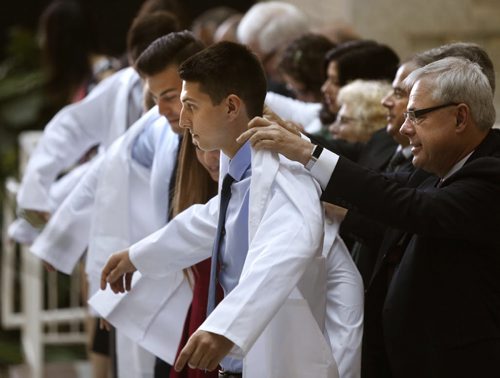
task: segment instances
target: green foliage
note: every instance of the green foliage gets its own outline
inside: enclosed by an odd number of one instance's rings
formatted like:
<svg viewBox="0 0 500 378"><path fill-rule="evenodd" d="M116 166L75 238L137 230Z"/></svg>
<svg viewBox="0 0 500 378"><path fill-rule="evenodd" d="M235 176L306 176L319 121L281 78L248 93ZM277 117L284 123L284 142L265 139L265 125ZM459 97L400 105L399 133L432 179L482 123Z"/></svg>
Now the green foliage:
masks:
<svg viewBox="0 0 500 378"><path fill-rule="evenodd" d="M18 28L13 28L9 33L10 39L6 49L8 56L0 65L0 182L2 189L5 178L10 175L15 175L17 170L17 139L20 132L31 129L40 129L46 121L47 97L44 93L44 87L46 79L40 63L40 50L37 45L35 35L31 32Z"/></svg>

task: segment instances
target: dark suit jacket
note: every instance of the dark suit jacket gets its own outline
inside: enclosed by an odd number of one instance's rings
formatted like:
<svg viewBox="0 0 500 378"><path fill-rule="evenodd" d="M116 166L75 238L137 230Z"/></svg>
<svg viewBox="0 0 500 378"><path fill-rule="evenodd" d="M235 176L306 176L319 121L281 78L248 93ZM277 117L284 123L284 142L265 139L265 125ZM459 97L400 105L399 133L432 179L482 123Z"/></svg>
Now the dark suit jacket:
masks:
<svg viewBox="0 0 500 378"><path fill-rule="evenodd" d="M376 170L381 170L386 166L396 149L397 144L391 136L387 134L385 127L376 131L372 136L367 143L353 143L342 140L326 140L316 136L310 136L312 141L319 144L328 149L365 167Z"/></svg>
<svg viewBox="0 0 500 378"><path fill-rule="evenodd" d="M397 148L397 144L391 136L383 128L376 131L367 143L352 143L342 140L331 140L327 141L320 138L312 136L311 139L322 146L367 168L377 171L382 171L387 165ZM367 222L366 218L361 217L354 213L348 214L341 225L340 233L342 237L351 251L356 250L358 256L363 254L362 261L356 260L356 263L365 283L371 274L377 252L385 230L384 226L372 221Z"/></svg>
<svg viewBox="0 0 500 378"><path fill-rule="evenodd" d="M452 377L471 376L500 376L500 366L494 356L500 352L500 239L497 234L500 223L500 131L492 130L471 156L463 167L437 189L437 177L431 176L416 186L409 181L404 185L352 163L346 159L340 158L322 199L345 207L352 208L378 221L408 233L409 239L402 261L391 282L383 310L384 337L393 374L397 377Z"/></svg>

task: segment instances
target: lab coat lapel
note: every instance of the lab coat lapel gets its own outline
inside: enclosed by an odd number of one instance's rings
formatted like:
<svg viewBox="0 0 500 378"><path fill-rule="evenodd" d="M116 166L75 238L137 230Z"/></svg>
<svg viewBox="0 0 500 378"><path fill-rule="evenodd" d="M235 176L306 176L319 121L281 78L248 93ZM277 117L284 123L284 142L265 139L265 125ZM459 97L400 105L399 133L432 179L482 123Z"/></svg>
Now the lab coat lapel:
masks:
<svg viewBox="0 0 500 378"><path fill-rule="evenodd" d="M271 187L276 177L279 167L279 159L277 154L265 151L257 151L252 150L252 179L250 185L249 210L249 243L252 240L265 211L266 205L267 204ZM249 266L246 262L244 266Z"/></svg>
<svg viewBox="0 0 500 378"><path fill-rule="evenodd" d="M134 87L140 79L136 71L132 67L128 67L120 77L121 87L126 87L128 90L121 90L116 92L115 102L113 115L111 121L110 128L108 136L109 144L120 136L124 134L124 133L130 125L128 123L128 115L130 103L129 102L129 97Z"/></svg>
<svg viewBox="0 0 500 378"><path fill-rule="evenodd" d="M94 270L105 262L110 252L126 248L134 242L162 227L167 219L169 183L175 163L178 139L168 125L164 125L157 141L151 174L145 174L145 168L130 160L132 143L148 122L128 133L124 145L117 147L110 157L100 186L106 191L97 207L98 211L94 225L96 236L92 251ZM169 363L173 364L182 333L183 322L191 302L192 291L182 271L159 279L150 279L136 274L132 290L126 295L115 295L109 290L98 292L88 301L92 308L105 318L122 333L141 346ZM166 122L162 117L155 122ZM129 219L134 219L131 226Z"/></svg>
<svg viewBox="0 0 500 378"><path fill-rule="evenodd" d="M311 264L287 300L262 333L244 358L244 377L250 378L313 377L338 378L338 369L330 348L322 332L324 321L326 294L326 274L324 258L318 250L318 256ZM249 224L249 241L251 242L264 215L272 185L276 181L292 201L300 208L300 194L292 181L287 180L287 176L279 174L280 158L277 154L264 151L252 151L252 179L250 189ZM253 256L248 255L243 269L242 276L250 266L251 268Z"/></svg>
<svg viewBox="0 0 500 378"><path fill-rule="evenodd" d="M130 162L133 142L146 126L153 122L162 122L156 107L146 114L140 121L134 124L130 131L110 147L103 164L96 192L95 210L93 214L86 268L87 273L93 277L99 276L101 270L110 254L110 253L126 248L131 244L130 226L130 218L136 214L131 214L131 209L137 210L131 204L130 198L141 198L141 213L151 213L154 209L149 192L149 183L150 175L148 170L134 162ZM134 222L134 228L137 223L146 228L155 228L152 224L145 225L141 222Z"/></svg>

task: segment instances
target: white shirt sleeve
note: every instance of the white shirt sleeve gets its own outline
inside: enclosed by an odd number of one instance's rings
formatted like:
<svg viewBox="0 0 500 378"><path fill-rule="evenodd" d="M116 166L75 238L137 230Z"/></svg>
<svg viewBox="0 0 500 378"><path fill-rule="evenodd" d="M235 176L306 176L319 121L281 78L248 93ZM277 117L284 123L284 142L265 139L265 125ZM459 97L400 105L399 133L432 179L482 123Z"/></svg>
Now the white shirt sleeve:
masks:
<svg viewBox="0 0 500 378"><path fill-rule="evenodd" d="M312 175L318 182L323 190L325 189L336 166L340 156L326 149L324 149L316 162L310 171Z"/></svg>

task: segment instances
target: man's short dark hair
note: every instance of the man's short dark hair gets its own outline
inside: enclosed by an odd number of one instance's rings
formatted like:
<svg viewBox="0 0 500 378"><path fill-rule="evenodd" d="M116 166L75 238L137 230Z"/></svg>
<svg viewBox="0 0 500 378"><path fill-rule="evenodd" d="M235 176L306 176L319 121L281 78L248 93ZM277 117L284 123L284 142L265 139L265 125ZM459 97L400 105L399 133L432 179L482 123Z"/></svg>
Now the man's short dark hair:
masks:
<svg viewBox="0 0 500 378"><path fill-rule="evenodd" d="M264 102L266 94L266 80L262 66L257 57L246 46L231 42L221 42L207 48L188 59L180 66L179 71L181 79L190 82L200 83L200 89L210 97L213 104L217 105L225 98L231 94L238 95L245 103L249 118L262 115Z"/></svg>
<svg viewBox="0 0 500 378"><path fill-rule="evenodd" d="M127 35L127 50L132 63L134 63L143 51L155 40L160 37L179 30L179 24L176 16L169 12L163 11L160 11L135 18L131 26Z"/></svg>
<svg viewBox="0 0 500 378"><path fill-rule="evenodd" d="M201 41L197 40L193 33L186 31L171 33L156 40L140 55L135 64L137 70L142 77L155 75L159 73L169 66L174 64L178 66L188 58L202 50L204 46Z"/></svg>

